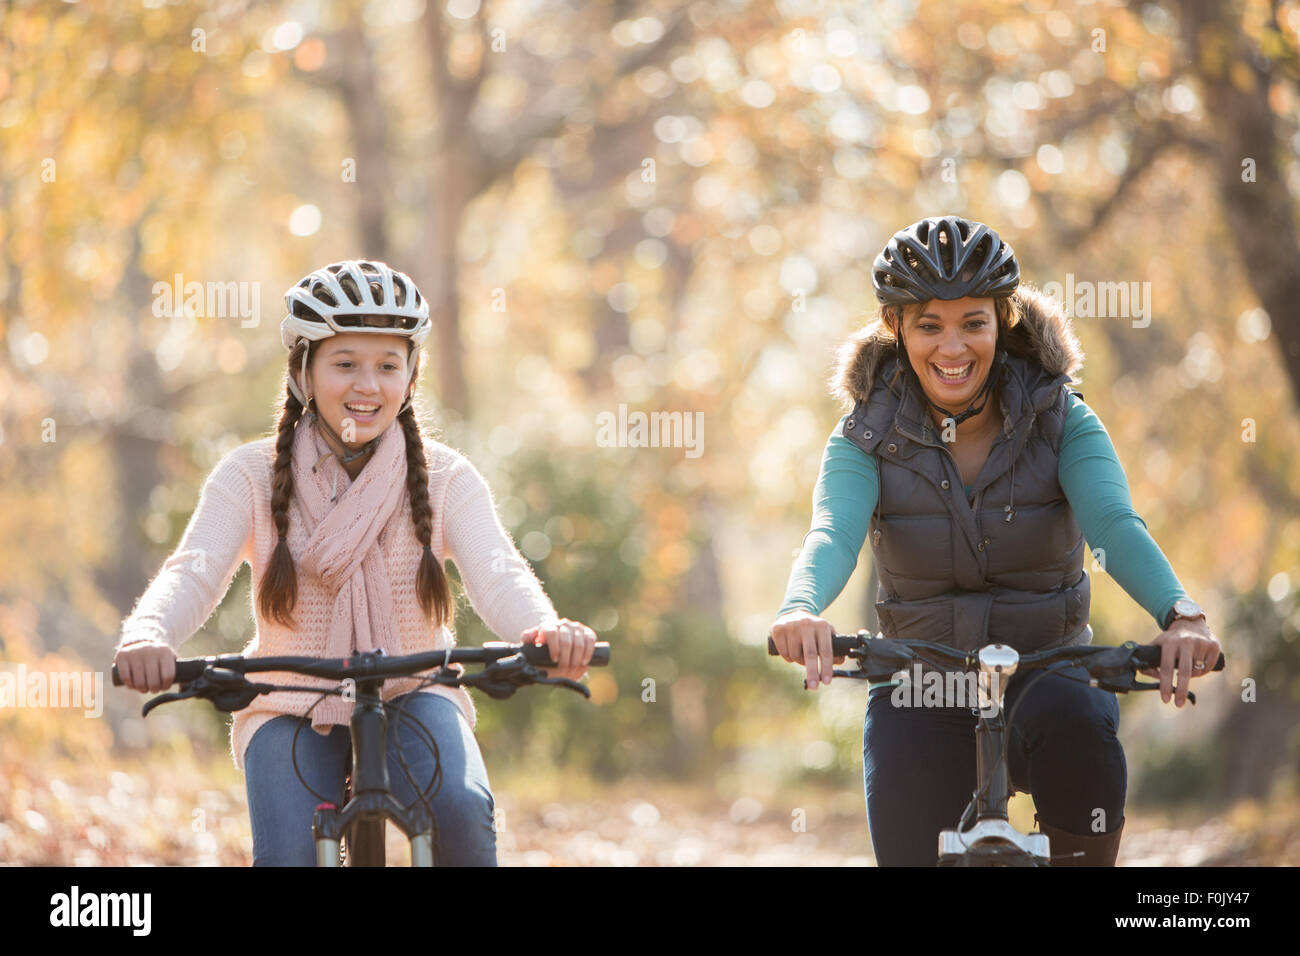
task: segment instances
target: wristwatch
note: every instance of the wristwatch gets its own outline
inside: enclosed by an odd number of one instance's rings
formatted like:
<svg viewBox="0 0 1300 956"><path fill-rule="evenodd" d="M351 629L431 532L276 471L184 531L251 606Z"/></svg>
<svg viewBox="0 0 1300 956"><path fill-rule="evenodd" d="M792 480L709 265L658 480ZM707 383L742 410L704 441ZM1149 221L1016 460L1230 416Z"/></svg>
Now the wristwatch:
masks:
<svg viewBox="0 0 1300 956"><path fill-rule="evenodd" d="M1168 629L1175 620L1179 619L1198 620L1206 620L1206 615L1203 609L1194 602L1186 598L1180 598L1174 603L1163 624L1163 629Z"/></svg>

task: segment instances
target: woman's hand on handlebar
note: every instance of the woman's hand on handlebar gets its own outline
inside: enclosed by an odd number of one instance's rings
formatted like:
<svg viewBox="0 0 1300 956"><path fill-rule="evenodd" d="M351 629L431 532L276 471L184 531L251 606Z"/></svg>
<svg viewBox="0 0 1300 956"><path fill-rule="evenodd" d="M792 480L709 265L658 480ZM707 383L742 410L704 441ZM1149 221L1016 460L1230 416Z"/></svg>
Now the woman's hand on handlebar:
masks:
<svg viewBox="0 0 1300 956"><path fill-rule="evenodd" d="M1151 643L1162 647L1162 660L1159 670L1149 668L1138 671L1145 676L1160 679L1160 699L1166 703L1173 697L1176 707L1182 708L1186 701L1190 679L1209 675L1221 652L1219 641L1212 633L1204 620L1191 621L1180 619L1175 621ZM1178 680L1176 690L1172 683L1176 672Z"/></svg>
<svg viewBox="0 0 1300 956"><path fill-rule="evenodd" d="M154 693L166 689L174 683L175 673L176 652L170 645L156 641L141 641L119 648L114 660L123 684L138 691Z"/></svg>
<svg viewBox="0 0 1300 956"><path fill-rule="evenodd" d="M831 684L833 664L843 663L844 657L832 657L832 640L835 630L829 622L806 611L798 610L783 615L774 622L771 629L771 636L778 653L788 662L806 664L805 689L815 690L820 683Z"/></svg>

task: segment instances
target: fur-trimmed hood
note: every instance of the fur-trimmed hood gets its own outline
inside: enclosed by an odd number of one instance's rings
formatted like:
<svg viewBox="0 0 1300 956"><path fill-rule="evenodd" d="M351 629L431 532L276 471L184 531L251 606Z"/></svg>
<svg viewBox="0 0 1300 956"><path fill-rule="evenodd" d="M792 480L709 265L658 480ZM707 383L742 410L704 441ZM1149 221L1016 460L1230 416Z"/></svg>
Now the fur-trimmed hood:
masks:
<svg viewBox="0 0 1300 956"><path fill-rule="evenodd" d="M1072 378L1083 365L1084 353L1060 302L1028 284L1022 282L1015 294L1021 305L1021 321L1002 337L1001 344L1009 352L1034 362L1053 378L1065 374ZM829 381L830 390L847 411L870 394L883 361L896 355L894 339L878 317L853 335L839 347L834 370Z"/></svg>

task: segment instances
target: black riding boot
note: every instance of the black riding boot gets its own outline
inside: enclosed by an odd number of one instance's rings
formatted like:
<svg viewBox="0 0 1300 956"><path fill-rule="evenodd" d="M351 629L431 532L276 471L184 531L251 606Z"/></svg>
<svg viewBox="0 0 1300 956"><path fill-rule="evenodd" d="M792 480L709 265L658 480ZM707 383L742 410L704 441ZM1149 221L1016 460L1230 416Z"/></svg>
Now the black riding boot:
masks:
<svg viewBox="0 0 1300 956"><path fill-rule="evenodd" d="M1078 866L1115 866L1124 825L1124 819L1114 831L1083 836L1066 831L1041 821L1036 812L1035 817L1041 832L1048 836L1050 843L1051 867Z"/></svg>

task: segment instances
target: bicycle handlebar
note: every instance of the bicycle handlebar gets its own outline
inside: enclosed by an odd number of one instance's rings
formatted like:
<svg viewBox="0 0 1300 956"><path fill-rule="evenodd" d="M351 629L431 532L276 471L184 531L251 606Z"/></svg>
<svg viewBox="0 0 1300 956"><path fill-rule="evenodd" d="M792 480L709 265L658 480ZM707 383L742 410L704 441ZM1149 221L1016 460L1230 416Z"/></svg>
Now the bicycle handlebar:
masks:
<svg viewBox="0 0 1300 956"><path fill-rule="evenodd" d="M978 667L978 651L964 651L945 645L928 642L872 637L864 633L852 636L833 634L832 639L832 657L851 656L865 662L874 657L891 666L919 659L932 661L934 657L963 668ZM1163 651L1160 645L1141 645L1129 642L1118 647L1102 645L1071 645L1020 655L1017 667L1028 669L1075 658L1081 666L1088 667L1088 658L1097 658L1097 669L1114 670L1116 663L1114 659L1115 652L1129 650L1128 660L1134 668L1159 668ZM768 652L770 656L780 656L773 639L768 637ZM1221 651L1217 661L1210 671L1221 671L1226 663Z"/></svg>
<svg viewBox="0 0 1300 956"><path fill-rule="evenodd" d="M291 671L335 680L400 677L450 664L486 664L521 653L527 663L539 667L556 666L546 645L487 642L482 647L432 651L378 660L367 658L253 657L224 655L176 660L174 683L184 683L198 679L209 665L243 674L260 672ZM609 663L610 645L606 642L597 642L589 666L605 666ZM110 670L114 686L123 686L116 664Z"/></svg>

